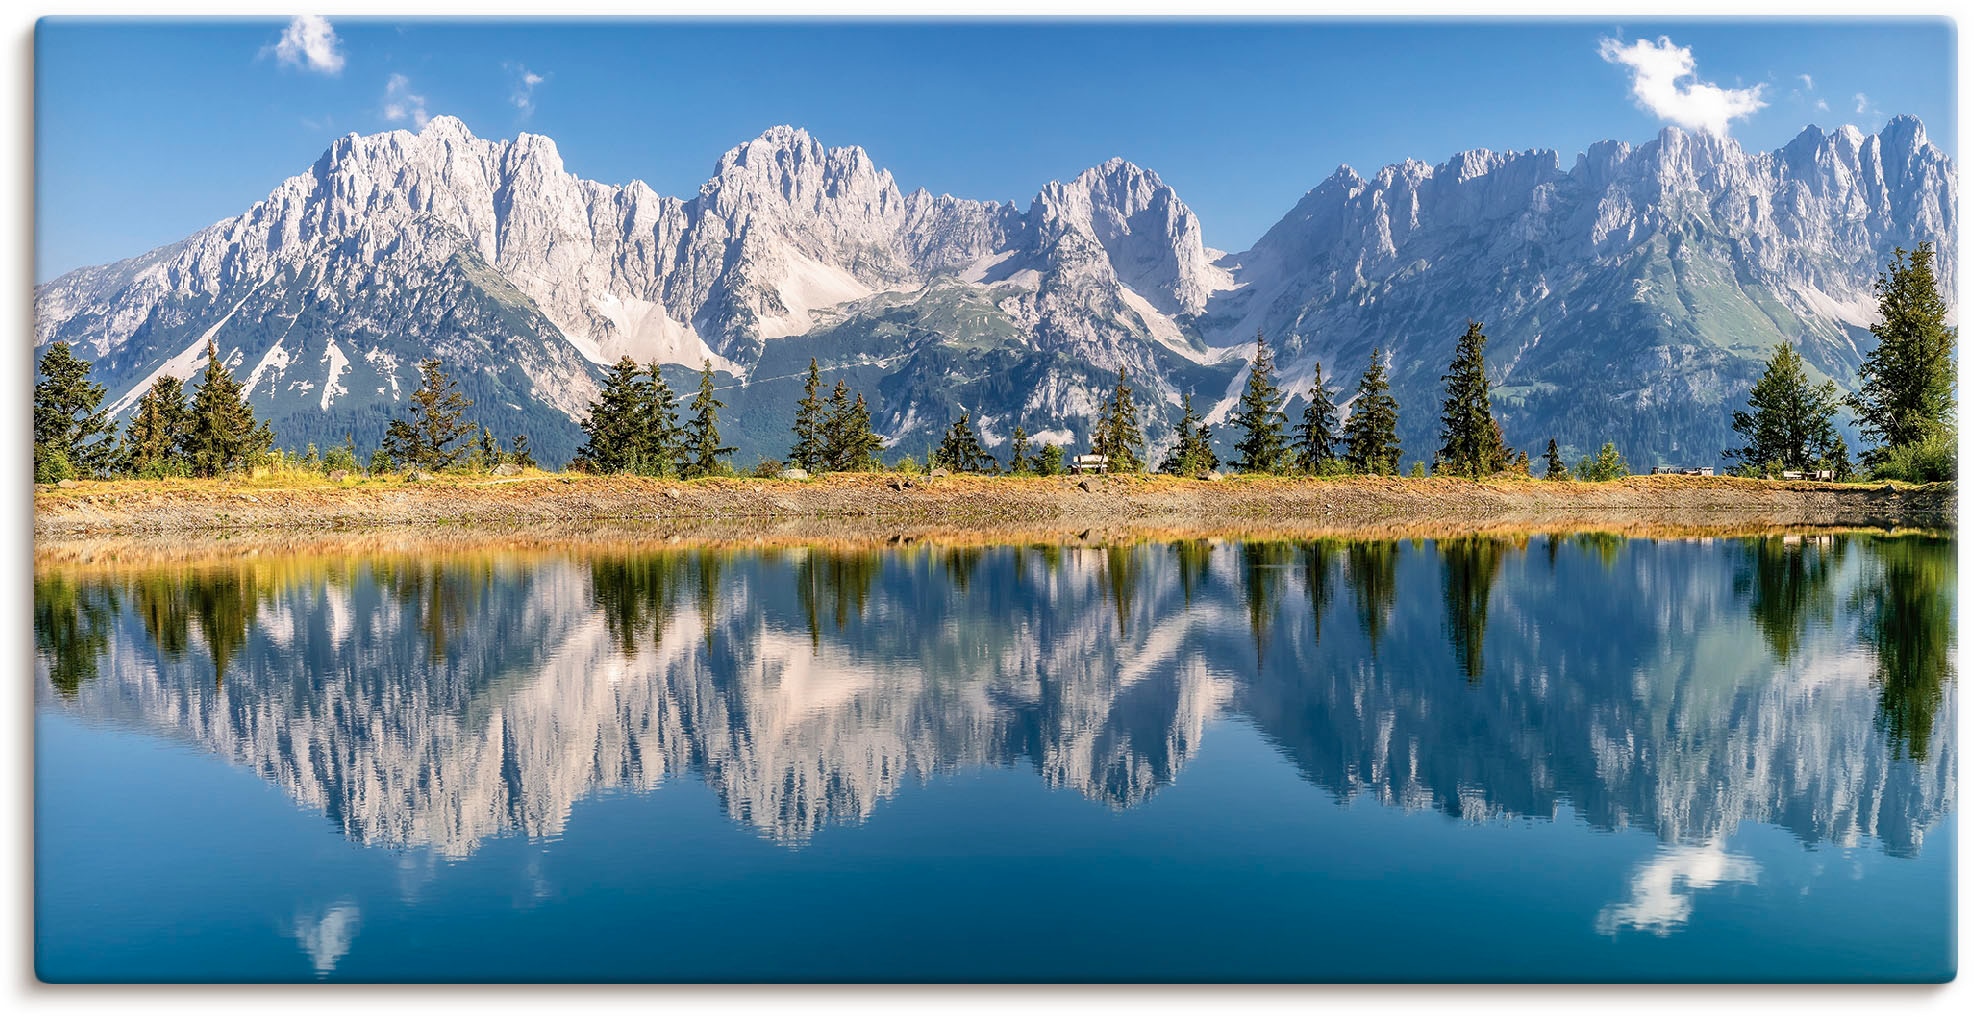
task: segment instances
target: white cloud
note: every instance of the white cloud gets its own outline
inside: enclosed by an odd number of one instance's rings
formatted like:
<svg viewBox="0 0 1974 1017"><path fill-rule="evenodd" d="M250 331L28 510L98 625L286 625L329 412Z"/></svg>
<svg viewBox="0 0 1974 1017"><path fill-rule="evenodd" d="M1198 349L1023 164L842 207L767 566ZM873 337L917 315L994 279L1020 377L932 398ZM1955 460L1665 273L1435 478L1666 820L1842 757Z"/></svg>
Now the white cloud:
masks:
<svg viewBox="0 0 1974 1017"><path fill-rule="evenodd" d="M408 77L400 73L393 73L388 78L384 101L383 115L387 121L394 122L410 121L421 130L430 120L424 96L412 93Z"/></svg>
<svg viewBox="0 0 1974 1017"><path fill-rule="evenodd" d="M1726 852L1718 843L1699 845L1662 847L1655 857L1636 869L1631 880L1631 899L1601 908L1595 924L1601 934L1612 935L1624 928L1637 928L1664 937L1685 924L1691 917L1694 893L1728 883L1756 884L1760 866L1750 858Z"/></svg>
<svg viewBox="0 0 1974 1017"><path fill-rule="evenodd" d="M1866 93L1860 92L1855 94L1854 99L1856 113L1862 115L1870 114L1874 112L1874 108Z"/></svg>
<svg viewBox="0 0 1974 1017"><path fill-rule="evenodd" d="M1804 91L1813 91L1815 86L1811 75L1805 73L1798 76L1803 85Z"/></svg>
<svg viewBox="0 0 1974 1017"><path fill-rule="evenodd" d="M1830 112L1830 107L1828 102L1820 98L1816 100L1815 106L1817 110L1824 112Z"/></svg>
<svg viewBox="0 0 1974 1017"><path fill-rule="evenodd" d="M534 111L534 92L536 87L547 80L545 76L533 72L523 65L516 63L503 64L513 77L513 85L509 100L521 113L524 118Z"/></svg>
<svg viewBox="0 0 1974 1017"><path fill-rule="evenodd" d="M291 21L273 48L279 63L333 76L340 73L346 61L340 49L341 41L326 18L316 15L299 15Z"/></svg>
<svg viewBox="0 0 1974 1017"><path fill-rule="evenodd" d="M1747 89L1728 89L1697 79L1696 64L1690 48L1678 46L1662 35L1656 42L1639 39L1627 45L1614 38L1600 39L1599 52L1605 61L1629 68L1632 74L1632 94L1642 108L1681 127L1725 136L1731 121L1744 118L1765 107L1760 84Z"/></svg>

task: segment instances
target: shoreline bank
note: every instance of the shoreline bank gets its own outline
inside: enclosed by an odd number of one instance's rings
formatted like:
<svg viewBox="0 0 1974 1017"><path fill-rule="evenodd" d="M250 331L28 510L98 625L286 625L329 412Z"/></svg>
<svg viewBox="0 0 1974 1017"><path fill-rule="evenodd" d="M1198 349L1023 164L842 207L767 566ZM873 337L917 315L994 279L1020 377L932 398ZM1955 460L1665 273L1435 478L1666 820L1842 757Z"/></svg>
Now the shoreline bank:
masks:
<svg viewBox="0 0 1974 1017"><path fill-rule="evenodd" d="M1852 485L1644 475L1605 483L1349 477L1327 479L1240 477L1208 482L1149 476L1016 478L845 473L803 481L714 478L686 482L634 477L533 474L514 478L446 477L410 484L396 478L367 481L103 481L34 491L34 533L38 551L45 545L115 536L198 541L222 534L299 535L395 530L444 530L460 535L582 534L600 529L682 534L703 531L715 539L769 536L827 539L933 532L987 536L1133 530L1176 533L1255 532L1313 535L1651 529L1715 531L1845 527L1953 530L1957 524L1957 485Z"/></svg>

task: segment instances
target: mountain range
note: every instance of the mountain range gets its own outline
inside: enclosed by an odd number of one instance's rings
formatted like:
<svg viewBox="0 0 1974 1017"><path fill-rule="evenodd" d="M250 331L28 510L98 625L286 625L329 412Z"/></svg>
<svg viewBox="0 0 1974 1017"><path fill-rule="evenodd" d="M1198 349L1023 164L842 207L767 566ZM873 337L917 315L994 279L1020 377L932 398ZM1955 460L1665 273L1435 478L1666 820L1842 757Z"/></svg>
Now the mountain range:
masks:
<svg viewBox="0 0 1974 1017"><path fill-rule="evenodd" d="M1346 401L1375 347L1388 355L1408 462L1433 456L1442 374L1468 318L1485 323L1496 410L1510 444L1538 451L1551 436L1572 456L1613 439L1634 465L1717 462L1731 419L1776 342L1795 343L1814 370L1848 388L1871 342L1872 284L1895 248L1934 242L1942 287L1955 292L1956 167L1914 117L1893 117L1878 134L1810 127L1775 152L1745 152L1732 139L1668 127L1647 143L1598 142L1566 167L1556 151L1464 152L1436 166L1408 160L1366 176L1340 166L1243 253L1207 248L1197 216L1156 173L1118 158L1042 188L1026 206L904 190L859 147L828 148L801 129L778 126L723 154L694 197L663 197L641 182L602 185L567 172L553 140L534 134L489 141L446 115L418 130L346 136L244 213L133 259L73 271L35 288L35 346L65 340L92 361L119 419L158 374L193 375L211 339L283 445L374 444L418 381L417 361L440 357L476 403L471 414L503 437L526 432L546 463L568 459L606 366L622 356L665 364L676 388L707 363L717 370L737 465L781 456L809 358L866 395L893 455L924 454L954 417L970 412L990 450L1003 452L1014 427L1079 452L1120 368L1138 391L1154 456L1172 442L1182 393L1222 424L1242 387L1257 331L1273 344L1294 417L1318 365Z"/></svg>

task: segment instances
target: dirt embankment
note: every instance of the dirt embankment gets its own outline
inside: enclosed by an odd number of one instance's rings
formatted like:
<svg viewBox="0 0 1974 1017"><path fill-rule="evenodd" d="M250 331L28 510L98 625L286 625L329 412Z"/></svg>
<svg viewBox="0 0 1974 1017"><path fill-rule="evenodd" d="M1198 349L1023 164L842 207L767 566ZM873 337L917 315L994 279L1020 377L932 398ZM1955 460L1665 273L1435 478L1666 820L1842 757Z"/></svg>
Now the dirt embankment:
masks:
<svg viewBox="0 0 1974 1017"><path fill-rule="evenodd" d="M1957 508L1955 485L1841 485L1718 478L1640 477L1603 484L1380 478L1297 479L1239 477L1210 483L1159 477L1013 478L838 475L807 481L721 479L681 482L640 478L532 475L506 479L459 477L416 483L392 479L354 483L245 481L87 482L35 491L36 544L118 535L184 539L226 533L298 534L377 529L566 533L634 527L734 535L839 537L929 530L991 534L1139 531L1307 534L1589 529L1719 531L1812 527L1955 528Z"/></svg>

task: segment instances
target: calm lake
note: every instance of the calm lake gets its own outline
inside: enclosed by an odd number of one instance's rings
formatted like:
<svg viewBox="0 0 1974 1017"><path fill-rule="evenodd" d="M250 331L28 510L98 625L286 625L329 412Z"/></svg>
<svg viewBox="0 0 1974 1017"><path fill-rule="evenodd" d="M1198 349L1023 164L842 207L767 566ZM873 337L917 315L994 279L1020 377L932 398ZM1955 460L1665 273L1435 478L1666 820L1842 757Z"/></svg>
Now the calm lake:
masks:
<svg viewBox="0 0 1974 1017"><path fill-rule="evenodd" d="M576 551L247 557L221 567L43 566L36 568L35 964L44 980L1942 980L1954 974L1956 546L1950 537L1828 535L1640 540L1602 535L1400 541L1198 541L969 547L926 543L737 549L617 545Z"/></svg>

